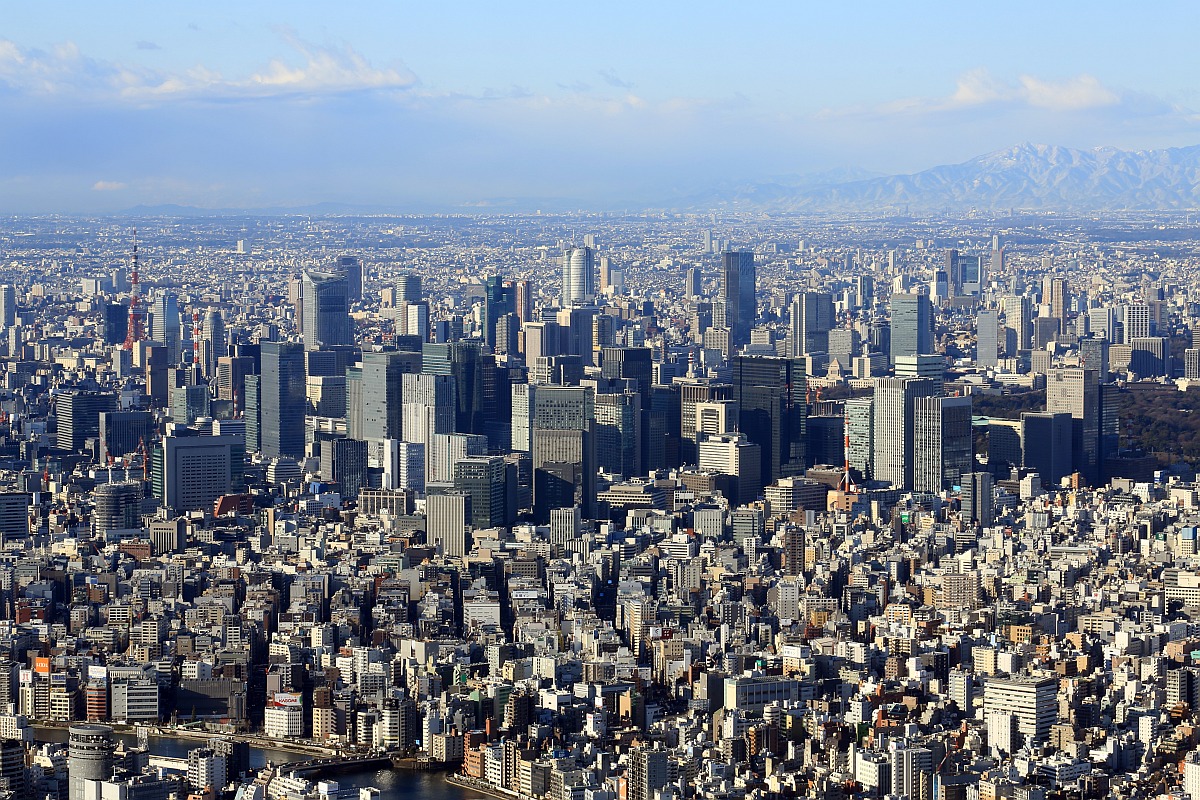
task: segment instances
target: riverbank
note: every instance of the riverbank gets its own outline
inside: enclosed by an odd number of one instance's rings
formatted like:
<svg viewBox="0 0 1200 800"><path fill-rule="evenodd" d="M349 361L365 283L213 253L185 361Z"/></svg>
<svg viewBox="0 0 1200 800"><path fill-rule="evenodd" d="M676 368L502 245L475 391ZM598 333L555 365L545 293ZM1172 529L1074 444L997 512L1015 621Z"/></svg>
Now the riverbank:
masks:
<svg viewBox="0 0 1200 800"><path fill-rule="evenodd" d="M145 730L150 738L166 738L205 742L214 737L226 738L265 750L285 751L304 755L321 756L334 756L343 755L344 751L336 748L287 740L282 740L261 736L221 731L210 731L193 728L175 727L156 725L135 725L116 723L102 723L112 727L115 734L133 736L137 736L140 730ZM73 725L82 722L31 721L29 726L36 730L49 730L66 731Z"/></svg>
<svg viewBox="0 0 1200 800"><path fill-rule="evenodd" d="M458 773L448 773L445 777L445 782L456 787L483 794L502 800L522 800L522 796L517 793L495 786L488 781L474 778Z"/></svg>

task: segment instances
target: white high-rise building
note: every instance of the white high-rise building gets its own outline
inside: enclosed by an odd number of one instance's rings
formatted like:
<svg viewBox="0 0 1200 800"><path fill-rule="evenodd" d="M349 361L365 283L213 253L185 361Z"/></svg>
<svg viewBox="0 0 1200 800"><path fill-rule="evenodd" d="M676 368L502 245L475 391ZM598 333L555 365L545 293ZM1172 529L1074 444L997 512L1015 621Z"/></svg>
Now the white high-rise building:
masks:
<svg viewBox="0 0 1200 800"><path fill-rule="evenodd" d="M568 249L562 256L562 285L561 302L564 309L577 302L587 302L595 298L595 259L594 252L590 247Z"/></svg>
<svg viewBox="0 0 1200 800"><path fill-rule="evenodd" d="M1056 678L1049 677L1040 679L990 678L985 685L984 700L984 714L986 719L994 713L1012 715L1016 720L1017 731L1027 739L1045 741L1057 717L1058 709L1058 684Z"/></svg>

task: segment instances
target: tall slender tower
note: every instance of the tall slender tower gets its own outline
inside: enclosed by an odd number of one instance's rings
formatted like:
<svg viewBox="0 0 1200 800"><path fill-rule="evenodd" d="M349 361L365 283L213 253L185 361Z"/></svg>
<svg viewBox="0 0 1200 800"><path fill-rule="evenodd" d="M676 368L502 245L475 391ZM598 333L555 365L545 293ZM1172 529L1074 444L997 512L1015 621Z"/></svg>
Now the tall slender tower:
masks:
<svg viewBox="0 0 1200 800"><path fill-rule="evenodd" d="M139 267L137 241L137 232L135 228L133 245L130 294L129 315L126 338L122 348L126 350L132 350L136 342L142 341L144 337L144 311L140 306Z"/></svg>

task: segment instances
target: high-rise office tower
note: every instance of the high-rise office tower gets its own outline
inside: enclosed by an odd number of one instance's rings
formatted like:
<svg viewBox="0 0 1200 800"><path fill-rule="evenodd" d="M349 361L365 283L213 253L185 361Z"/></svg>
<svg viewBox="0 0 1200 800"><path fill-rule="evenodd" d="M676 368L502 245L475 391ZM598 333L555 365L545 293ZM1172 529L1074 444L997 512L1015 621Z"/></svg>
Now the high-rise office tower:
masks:
<svg viewBox="0 0 1200 800"><path fill-rule="evenodd" d="M931 309L928 295L911 293L892 294L892 349L891 354L893 366L898 356L928 355L934 351L934 330L932 330Z"/></svg>
<svg viewBox="0 0 1200 800"><path fill-rule="evenodd" d="M1061 322L1064 329L1070 307L1069 288L1066 279L1061 277L1046 277L1043 281L1043 303L1050 306L1051 316Z"/></svg>
<svg viewBox="0 0 1200 800"><path fill-rule="evenodd" d="M108 345L120 345L124 340L127 332L128 310L127 303L113 302L103 305L104 343Z"/></svg>
<svg viewBox="0 0 1200 800"><path fill-rule="evenodd" d="M533 296L531 283L528 279L517 281L515 285L515 306L514 310L520 322L528 322L534 319Z"/></svg>
<svg viewBox="0 0 1200 800"><path fill-rule="evenodd" d="M994 505L993 492L994 480L991 472L973 472L962 476L961 505L962 514L965 519L978 525L986 527L992 525L994 521Z"/></svg>
<svg viewBox="0 0 1200 800"><path fill-rule="evenodd" d="M298 343L280 342L262 342L261 347L261 374L259 382L259 412L260 450L267 457L283 456L302 459L305 449L305 410L306 404L304 347Z"/></svg>
<svg viewBox="0 0 1200 800"><path fill-rule="evenodd" d="M96 487L93 493L94 507L92 519L92 536L103 537L111 530L126 530L141 527L140 509L144 485L139 481L126 481L102 484Z"/></svg>
<svg viewBox="0 0 1200 800"><path fill-rule="evenodd" d="M1052 370L1047 376L1047 411L1069 413L1072 418L1072 468L1080 473L1088 484L1094 486L1100 481L1103 462L1100 433L1102 412L1101 405L1101 395L1098 375L1095 371L1077 368Z"/></svg>
<svg viewBox="0 0 1200 800"><path fill-rule="evenodd" d="M645 474L643 455L643 396L636 392L627 391L618 393L597 393L594 398L596 462L598 469L608 473L629 477Z"/></svg>
<svg viewBox="0 0 1200 800"><path fill-rule="evenodd" d="M833 327L834 319L833 297L829 294L816 292L800 292L792 300L789 332L790 356L795 357L816 353L829 353L829 334Z"/></svg>
<svg viewBox="0 0 1200 800"><path fill-rule="evenodd" d="M1069 413L1044 411L1046 412L1026 412L1021 415L1021 435L1022 465L1037 472L1043 485L1047 487L1058 486L1063 478L1072 472L1072 420Z"/></svg>
<svg viewBox="0 0 1200 800"><path fill-rule="evenodd" d="M993 310L982 310L977 317L977 341L976 364L981 369L996 367L999 359L1000 345L1000 326L997 312Z"/></svg>
<svg viewBox="0 0 1200 800"><path fill-rule="evenodd" d="M1107 339L1089 337L1080 339L1078 344L1079 348L1080 364L1084 369L1096 371L1100 382L1106 382L1110 371L1110 346Z"/></svg>
<svg viewBox="0 0 1200 800"><path fill-rule="evenodd" d="M1015 719L1018 732L1030 742L1046 742L1051 728L1055 722L1058 706L1057 698L1058 686L1058 677L1028 678L1017 677L1007 678L992 677L985 682L984 701L984 719L996 714L1009 714Z"/></svg>
<svg viewBox="0 0 1200 800"><path fill-rule="evenodd" d="M928 295L916 293L900 293L892 295L891 302L890 351L890 359L893 365L900 356L910 357L933 353L931 306Z"/></svg>
<svg viewBox="0 0 1200 800"><path fill-rule="evenodd" d="M732 476L733 480L728 500L736 506L750 503L760 496L764 485L759 472L761 468L761 448L741 433L723 433L719 434L705 434L698 445L698 467L702 470Z"/></svg>
<svg viewBox="0 0 1200 800"><path fill-rule="evenodd" d="M219 310L210 308L204 316L202 334L202 366L206 377L213 377L216 373L218 360L228 355L228 346L225 322Z"/></svg>
<svg viewBox="0 0 1200 800"><path fill-rule="evenodd" d="M55 445L60 449L74 452L83 448L88 439L99 437L100 416L102 412L116 411L117 399L114 394L81 390L71 390L58 395L56 399L58 425Z"/></svg>
<svg viewBox="0 0 1200 800"><path fill-rule="evenodd" d="M454 464L454 489L470 498L470 524L477 529L483 529L506 525L508 521L506 513L506 467L504 458L500 456L474 456L460 459Z"/></svg>
<svg viewBox="0 0 1200 800"><path fill-rule="evenodd" d="M10 284L0 285L0 326L7 328L14 326L16 322L16 300L14 287Z"/></svg>
<svg viewBox="0 0 1200 800"><path fill-rule="evenodd" d="M923 378L880 378L875 381L873 405L873 473L876 480L886 481L899 488L909 488L913 486L915 433L914 428L915 400L920 397L934 397L940 394L941 383Z"/></svg>
<svg viewBox="0 0 1200 800"><path fill-rule="evenodd" d="M576 247L564 252L561 260L562 270L562 283L561 304L564 309L576 303L591 302L596 296L595 279L595 251L588 247Z"/></svg>
<svg viewBox="0 0 1200 800"><path fill-rule="evenodd" d="M457 492L444 494L432 495L426 499L426 515L427 541L440 549L443 554L453 558L461 558L471 551L472 539L470 533L472 514L470 496Z"/></svg>
<svg viewBox="0 0 1200 800"><path fill-rule="evenodd" d="M687 269L685 276L684 294L688 297L693 298L698 298L702 296L702 270L698 267L692 267Z"/></svg>
<svg viewBox="0 0 1200 800"><path fill-rule="evenodd" d="M337 259L337 270L346 276L347 284L347 298L349 303L360 301L363 295L363 289L364 271L363 266L359 258L354 256L342 256Z"/></svg>
<svg viewBox="0 0 1200 800"><path fill-rule="evenodd" d="M456 417L454 430L465 433L486 434L485 415L485 382L484 369L494 367L494 361L489 357L485 360L481 354L479 341L460 340L446 343L425 343L422 350L422 372L429 374L453 375L456 389Z"/></svg>
<svg viewBox="0 0 1200 800"><path fill-rule="evenodd" d="M104 411L99 414L100 459L102 464L107 463L110 457L117 459L136 451L143 442L149 447L155 429L154 414L148 411Z"/></svg>
<svg viewBox="0 0 1200 800"><path fill-rule="evenodd" d="M166 436L151 451L151 473L154 493L163 506L179 513L211 509L216 499L230 492L244 490L243 476L245 457L243 439L235 436Z"/></svg>
<svg viewBox="0 0 1200 800"><path fill-rule="evenodd" d="M415 373L419 367L419 358L413 358L413 354L397 352L364 352L361 365L361 430L356 438L367 440L402 439L403 403L403 376L407 373Z"/></svg>
<svg viewBox="0 0 1200 800"><path fill-rule="evenodd" d="M653 376L652 349L645 347L603 347L602 352L601 375L610 381L629 380L634 381L636 391L644 396L648 395Z"/></svg>
<svg viewBox="0 0 1200 800"><path fill-rule="evenodd" d="M715 383L705 378L684 380L677 383L679 395L679 414L680 462L686 464L695 464L698 456L697 445L699 438L696 412L699 404L713 402L732 400L732 388L729 384Z"/></svg>
<svg viewBox="0 0 1200 800"><path fill-rule="evenodd" d="M831 366L834 361L838 362L843 374L849 373L853 364L853 360L861 351L861 340L859 332L852 328L836 328L828 332L829 348L828 352Z"/></svg>
<svg viewBox="0 0 1200 800"><path fill-rule="evenodd" d="M757 315L757 305L756 294L757 288L755 258L753 253L748 251L732 251L723 253L723 267L720 299L725 309L725 327L731 331L735 348L750 342L750 331L755 325Z"/></svg>
<svg viewBox="0 0 1200 800"><path fill-rule="evenodd" d="M769 484L782 477L802 474L806 465L805 443L807 406L806 399L807 384L802 361L786 358L737 356L733 365L733 398L738 404L740 431L761 448L762 464L760 476L763 485Z"/></svg>
<svg viewBox="0 0 1200 800"><path fill-rule="evenodd" d="M974 446L971 423L971 396L955 397L937 397L927 396L914 398L914 453L913 488L917 491L936 493L953 486L961 486L962 476L974 471Z"/></svg>
<svg viewBox="0 0 1200 800"><path fill-rule="evenodd" d="M494 275L489 277L485 280L484 295L484 339L487 346L496 349L496 330L498 322L503 316L515 313L515 290L511 283L506 284L500 276Z"/></svg>
<svg viewBox="0 0 1200 800"><path fill-rule="evenodd" d="M535 474L535 508L540 518L547 519L551 508L579 505L590 519L595 472L594 438L595 398L591 387L539 386L536 392L533 418L532 461Z"/></svg>
<svg viewBox="0 0 1200 800"><path fill-rule="evenodd" d="M361 489L367 486L368 464L367 442L346 438L336 438L321 442L321 474L323 478L337 483L342 498L357 498Z"/></svg>
<svg viewBox="0 0 1200 800"><path fill-rule="evenodd" d="M456 389L453 375L435 375L420 373L402 375L403 417L400 431L405 441L429 445L431 438L434 433L447 434L455 430Z"/></svg>
<svg viewBox="0 0 1200 800"><path fill-rule="evenodd" d="M157 293L152 306L151 339L164 345L167 349L168 362L170 366L179 365L181 358L181 322L177 296L171 291Z"/></svg>
<svg viewBox="0 0 1200 800"><path fill-rule="evenodd" d="M427 450L427 462L426 477L428 483L451 484L454 479L454 467L459 460L472 456L487 456L488 440L482 435L451 433L449 434L433 434Z"/></svg>
<svg viewBox="0 0 1200 800"><path fill-rule="evenodd" d="M417 303L423 300L421 275L412 273L403 273L396 278L396 296L395 300L397 305L403 302Z"/></svg>
<svg viewBox="0 0 1200 800"><path fill-rule="evenodd" d="M1016 332L1016 346L1018 350L1027 350L1031 348L1032 326L1032 307L1029 297L1009 295L1002 298L1001 303L1005 318L1005 324L1007 328Z"/></svg>
<svg viewBox="0 0 1200 800"><path fill-rule="evenodd" d="M874 445L873 414L873 399L868 397L845 400L845 408L846 459L850 468L857 471L864 479L872 479L874 472L873 467Z"/></svg>
<svg viewBox="0 0 1200 800"><path fill-rule="evenodd" d="M1124 307L1124 342L1129 343L1138 338L1147 338L1151 336L1151 318L1149 305L1145 303L1134 303Z"/></svg>
<svg viewBox="0 0 1200 800"><path fill-rule="evenodd" d="M306 350L315 350L334 345L353 345L353 334L349 311L348 282L345 273L314 270L304 270L300 287L302 310L301 329Z"/></svg>
<svg viewBox="0 0 1200 800"><path fill-rule="evenodd" d="M246 425L246 447L248 452L255 453L261 451L261 375L251 374L244 377L244 418Z"/></svg>
<svg viewBox="0 0 1200 800"><path fill-rule="evenodd" d="M107 781L113 776L113 762L112 755L114 748L113 731L111 727L91 724L70 725L68 747L69 800L85 800L86 781Z"/></svg>

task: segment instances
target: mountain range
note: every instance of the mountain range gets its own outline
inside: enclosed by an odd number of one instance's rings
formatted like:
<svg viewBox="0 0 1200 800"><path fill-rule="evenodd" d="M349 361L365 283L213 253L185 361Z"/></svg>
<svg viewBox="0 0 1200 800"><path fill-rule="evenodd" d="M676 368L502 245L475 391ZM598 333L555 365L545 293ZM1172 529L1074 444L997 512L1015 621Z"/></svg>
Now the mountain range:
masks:
<svg viewBox="0 0 1200 800"><path fill-rule="evenodd" d="M938 166L914 174L883 176L859 170L842 169L756 181L726 182L696 190L682 191L641 204L631 200L624 208L646 207L702 211L721 209L772 212L811 212L909 213L1022 210L1071 212L1192 210L1200 208L1200 145L1169 149L1128 151L1109 147L1081 150L1058 146L1025 143L976 157L962 163ZM588 208L588 201L563 198L512 197L479 199L457 204L431 206L414 201L391 204L357 205L338 203L252 209L209 209L172 205L134 207L123 213L140 216L220 216L245 214L280 215L304 214L325 215L522 212L544 209L552 212Z"/></svg>
<svg viewBox="0 0 1200 800"><path fill-rule="evenodd" d="M1105 147L1088 150L1025 143L974 158L959 164L938 166L914 174L886 176L831 183L785 187L775 183L748 184L705 197L688 198L697 206L754 207L775 211L945 211L1021 209L1067 211L1194 209L1200 206L1200 146L1154 150L1128 151Z"/></svg>

